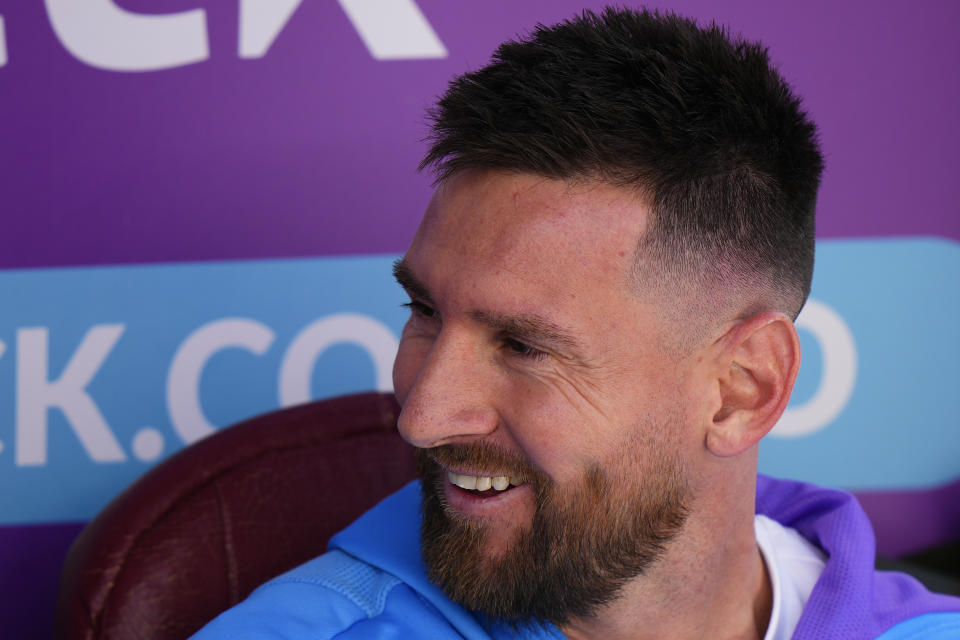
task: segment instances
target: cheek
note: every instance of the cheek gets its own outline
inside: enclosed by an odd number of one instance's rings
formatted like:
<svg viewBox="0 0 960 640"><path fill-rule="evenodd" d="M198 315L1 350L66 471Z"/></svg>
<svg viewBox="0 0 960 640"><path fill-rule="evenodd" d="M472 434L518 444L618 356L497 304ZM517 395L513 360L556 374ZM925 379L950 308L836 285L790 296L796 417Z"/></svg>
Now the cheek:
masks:
<svg viewBox="0 0 960 640"><path fill-rule="evenodd" d="M579 477L589 465L611 460L623 460L625 448L640 452L676 455L689 446L683 402L676 385L658 379L610 376L600 380L583 380L561 375L551 375L512 384L509 392L502 395L514 437L535 465L559 482L572 477Z"/></svg>
<svg viewBox="0 0 960 640"><path fill-rule="evenodd" d="M597 429L601 422L596 413L582 406L582 398L563 386L548 380L527 378L521 381L515 379L498 390L500 401L500 413L515 445L522 450L528 461L560 485L583 472L583 465L592 460L597 453L595 439L609 425L602 425L604 429Z"/></svg>

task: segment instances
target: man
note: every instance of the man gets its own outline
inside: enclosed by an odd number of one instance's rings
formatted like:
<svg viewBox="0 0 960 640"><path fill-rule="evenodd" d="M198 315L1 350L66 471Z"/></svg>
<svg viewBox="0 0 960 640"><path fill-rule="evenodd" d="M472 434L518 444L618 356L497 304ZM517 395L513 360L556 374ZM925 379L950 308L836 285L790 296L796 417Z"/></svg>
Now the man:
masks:
<svg viewBox="0 0 960 640"><path fill-rule="evenodd" d="M760 47L671 15L613 10L582 16L500 48L489 66L454 81L434 112L434 140L423 166L435 169L439 186L408 251L394 268L411 310L394 367L400 435L417 448L422 480L383 502L331 542L331 552L264 586L197 637L386 638L857 638L958 637L960 608L956 599L930 594L907 576L874 574L870 526L852 497L799 484L757 478L757 445L786 408L801 358L793 322L809 293L814 251L814 206L822 165L813 126Z"/></svg>

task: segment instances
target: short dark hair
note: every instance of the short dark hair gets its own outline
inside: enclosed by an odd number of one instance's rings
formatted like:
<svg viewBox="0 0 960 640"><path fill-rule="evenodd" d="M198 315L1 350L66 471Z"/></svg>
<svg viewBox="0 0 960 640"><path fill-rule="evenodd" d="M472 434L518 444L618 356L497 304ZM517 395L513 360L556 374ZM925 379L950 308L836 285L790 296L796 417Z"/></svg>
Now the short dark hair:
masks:
<svg viewBox="0 0 960 640"><path fill-rule="evenodd" d="M526 172L563 180L594 179L635 188L647 198L652 214L637 251L638 280L655 280L667 291L679 281L705 286L762 290L768 305L795 317L809 293L814 253L814 207L823 164L814 126L761 45L730 37L727 30L714 24L701 29L694 21L668 13L608 8L599 15L589 11L552 27L540 25L526 39L502 43L487 66L454 79L431 113L430 148L420 168L432 168L439 182L464 169L493 169Z"/></svg>

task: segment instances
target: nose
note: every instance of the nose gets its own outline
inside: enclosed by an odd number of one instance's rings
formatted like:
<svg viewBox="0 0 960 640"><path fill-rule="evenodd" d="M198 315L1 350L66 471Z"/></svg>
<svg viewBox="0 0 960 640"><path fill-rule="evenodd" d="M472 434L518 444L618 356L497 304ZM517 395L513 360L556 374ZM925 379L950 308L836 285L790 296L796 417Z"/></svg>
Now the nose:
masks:
<svg viewBox="0 0 960 640"><path fill-rule="evenodd" d="M443 333L428 345L407 344L401 343L394 369L395 387L402 409L398 421L399 434L409 443L421 449L447 444L469 443L484 438L497 429L498 415L494 401L491 365L484 361L480 348L467 339Z"/></svg>

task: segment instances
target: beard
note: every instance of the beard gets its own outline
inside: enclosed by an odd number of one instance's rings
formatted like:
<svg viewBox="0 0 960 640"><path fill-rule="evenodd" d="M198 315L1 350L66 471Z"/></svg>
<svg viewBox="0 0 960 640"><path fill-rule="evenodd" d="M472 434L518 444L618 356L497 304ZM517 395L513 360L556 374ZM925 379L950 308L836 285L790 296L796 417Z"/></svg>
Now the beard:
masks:
<svg viewBox="0 0 960 640"><path fill-rule="evenodd" d="M616 600L622 587L644 571L664 553L667 545L682 528L688 512L685 503L687 491L681 464L676 457L623 455L618 465L591 465L573 486L558 486L522 458L486 444L444 446L416 451L423 495L421 550L430 578L452 600L469 609L514 625L549 622L562 627L572 619L592 616L605 605ZM508 549L493 559L484 553L492 525L462 516L447 506L444 491L446 468L494 469L534 485L535 510L532 522L521 526Z"/></svg>

